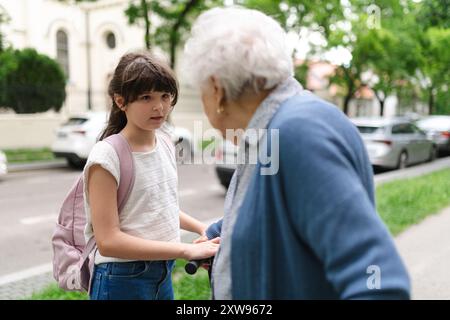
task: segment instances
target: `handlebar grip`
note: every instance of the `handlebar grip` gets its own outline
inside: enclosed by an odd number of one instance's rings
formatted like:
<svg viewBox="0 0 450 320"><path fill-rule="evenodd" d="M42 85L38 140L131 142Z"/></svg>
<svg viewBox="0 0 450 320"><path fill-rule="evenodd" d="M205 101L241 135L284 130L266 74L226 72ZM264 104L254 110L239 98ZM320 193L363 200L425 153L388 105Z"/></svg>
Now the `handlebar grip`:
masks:
<svg viewBox="0 0 450 320"><path fill-rule="evenodd" d="M188 262L185 266L185 270L188 274L192 275L196 273L199 267L203 264L208 262L210 260L208 259L201 259L199 260L192 260Z"/></svg>

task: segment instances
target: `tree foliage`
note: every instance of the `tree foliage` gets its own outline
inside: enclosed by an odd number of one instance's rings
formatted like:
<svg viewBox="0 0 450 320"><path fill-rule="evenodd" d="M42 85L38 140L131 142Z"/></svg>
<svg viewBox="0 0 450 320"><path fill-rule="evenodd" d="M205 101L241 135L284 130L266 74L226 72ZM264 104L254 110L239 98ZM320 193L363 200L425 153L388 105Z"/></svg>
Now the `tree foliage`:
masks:
<svg viewBox="0 0 450 320"><path fill-rule="evenodd" d="M65 86L66 83L64 74L57 62L47 56L40 54L34 49L15 50L8 49L0 54L0 105L11 108L17 113L33 113L44 112L51 109L58 111L60 110L66 97Z"/></svg>

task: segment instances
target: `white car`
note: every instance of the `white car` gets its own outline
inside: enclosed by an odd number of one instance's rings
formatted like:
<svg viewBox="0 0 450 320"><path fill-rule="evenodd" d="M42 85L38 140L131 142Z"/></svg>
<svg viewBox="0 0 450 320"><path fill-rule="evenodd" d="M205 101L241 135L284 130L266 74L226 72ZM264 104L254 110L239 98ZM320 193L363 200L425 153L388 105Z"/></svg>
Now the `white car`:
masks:
<svg viewBox="0 0 450 320"><path fill-rule="evenodd" d="M423 118L417 121L416 124L419 128L426 132L428 137L437 145L439 151L444 154L450 154L450 116L440 115L436 115Z"/></svg>
<svg viewBox="0 0 450 320"><path fill-rule="evenodd" d="M4 152L0 151L0 176L2 176L6 174L7 172L7 160L6 156Z"/></svg>
<svg viewBox="0 0 450 320"><path fill-rule="evenodd" d="M83 115L70 117L68 121L56 130L56 136L51 148L55 157L59 157L66 158L70 166L77 169L82 169L88 157L91 150L97 141L102 131L106 127L108 116L108 112L89 112ZM184 162L193 155L192 142L192 137L189 131L183 128L171 128L170 126L169 130L172 134L172 140L176 146L177 160L180 164Z"/></svg>
<svg viewBox="0 0 450 320"><path fill-rule="evenodd" d="M236 168L238 160L238 153L239 147L235 145L231 142L224 139L221 144L218 144L216 152L216 163L215 168L217 176L222 186L228 189L230 182Z"/></svg>

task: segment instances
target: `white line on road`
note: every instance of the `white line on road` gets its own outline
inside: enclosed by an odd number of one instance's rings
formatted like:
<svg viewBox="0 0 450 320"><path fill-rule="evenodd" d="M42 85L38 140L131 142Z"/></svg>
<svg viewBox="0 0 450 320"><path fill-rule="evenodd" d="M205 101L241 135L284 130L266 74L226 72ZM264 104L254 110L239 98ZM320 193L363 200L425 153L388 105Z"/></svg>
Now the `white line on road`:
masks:
<svg viewBox="0 0 450 320"><path fill-rule="evenodd" d="M13 282L21 281L22 280L35 276L50 272L52 271L53 267L52 263L49 263L41 265L31 268L27 269L0 277L0 286Z"/></svg>
<svg viewBox="0 0 450 320"><path fill-rule="evenodd" d="M52 221L56 221L57 217L57 215L56 214L52 214L50 215L45 215L30 217L20 219L20 223L24 224L25 225L30 225L37 224L43 222Z"/></svg>
<svg viewBox="0 0 450 320"><path fill-rule="evenodd" d="M178 192L178 196L180 197L184 197L193 195L197 193L198 191L194 189L184 189L186 190L182 190Z"/></svg>
<svg viewBox="0 0 450 320"><path fill-rule="evenodd" d="M28 217L21 219L20 218L20 223L26 225L32 225L44 222L55 221L56 221L58 215L54 214L49 214L51 215L44 215ZM179 192L179 197L186 197L198 194L204 194L205 189L201 191L194 189L185 189L180 191ZM220 186L214 185L206 189L209 191L223 191L223 190Z"/></svg>

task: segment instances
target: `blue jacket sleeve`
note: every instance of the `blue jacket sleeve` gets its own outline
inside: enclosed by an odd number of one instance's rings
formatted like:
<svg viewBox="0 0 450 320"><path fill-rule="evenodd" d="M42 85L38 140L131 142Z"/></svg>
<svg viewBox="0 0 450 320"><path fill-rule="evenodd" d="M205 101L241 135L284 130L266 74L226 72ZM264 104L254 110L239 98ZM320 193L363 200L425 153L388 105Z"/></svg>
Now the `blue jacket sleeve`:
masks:
<svg viewBox="0 0 450 320"><path fill-rule="evenodd" d="M280 172L288 213L299 238L303 240L322 263L326 277L342 299L408 299L410 295L410 286L408 274L396 249L390 234L378 215L374 206L372 192L362 182L360 167L365 163L365 157L357 156L366 150L358 150L355 146L361 145L360 136L344 123L339 133L333 127L317 118L303 118L300 127L297 119L287 120L280 132ZM336 122L344 120L336 118Z"/></svg>
<svg viewBox="0 0 450 320"><path fill-rule="evenodd" d="M220 219L220 220L212 224L208 227L206 231L206 235L208 238L209 239L213 239L217 237L220 237L223 219Z"/></svg>

